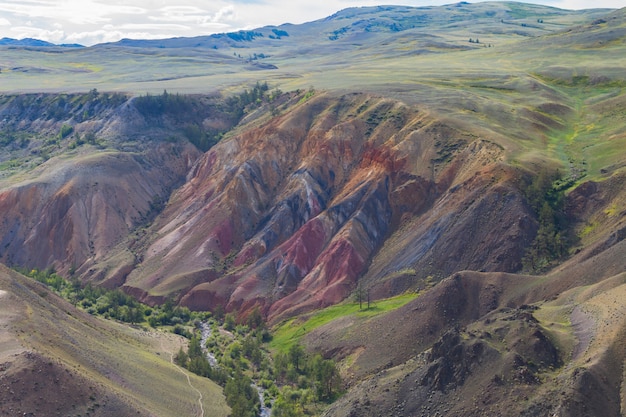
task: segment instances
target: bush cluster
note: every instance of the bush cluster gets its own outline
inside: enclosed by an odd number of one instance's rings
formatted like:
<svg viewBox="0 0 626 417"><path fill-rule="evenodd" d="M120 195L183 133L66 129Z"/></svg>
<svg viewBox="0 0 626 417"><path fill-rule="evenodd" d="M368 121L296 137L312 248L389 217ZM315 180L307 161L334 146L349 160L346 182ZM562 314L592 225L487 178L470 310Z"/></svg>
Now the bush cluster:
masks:
<svg viewBox="0 0 626 417"><path fill-rule="evenodd" d="M201 151L205 152L221 140L223 136L229 129L240 121L246 113L271 100L272 96L268 94L269 88L267 84L257 82L255 86L225 100L208 103L206 98L199 96L172 94L165 91L160 95L147 95L136 97L133 102L135 107L141 115L150 120L153 125L162 125L168 122L179 126L181 134ZM227 122L223 128L208 127L203 122L208 117L222 119Z"/></svg>
<svg viewBox="0 0 626 417"><path fill-rule="evenodd" d="M533 179L523 190L528 203L537 217L538 223L538 230L534 240L528 249L522 261L525 270L529 272L541 272L547 268L567 254L568 242L565 235L566 221L563 209L564 205L564 186L559 174L552 175L542 172L536 175Z"/></svg>
<svg viewBox="0 0 626 417"><path fill-rule="evenodd" d="M187 349L180 348L174 359L177 364L198 375L212 379L223 387L227 403L231 408L233 417L255 417L262 406L273 408L272 415L279 417L310 415L323 403L333 402L340 394L342 383L335 362L318 354L308 354L300 344L293 344L285 354L280 352L272 356L266 347L272 338L259 309L255 309L243 319L238 319L233 313L212 315L207 312L191 312L188 308L176 306L170 299L158 307L146 306L120 290L109 290L89 284L82 286L78 280L67 280L51 269L42 270L19 271L44 284L77 306L92 314L133 324L148 324L153 327L164 327L189 339ZM210 326L211 332L204 345L201 330L206 325ZM215 358L216 363L213 367L208 358L208 352ZM257 388L263 393L261 399Z"/></svg>

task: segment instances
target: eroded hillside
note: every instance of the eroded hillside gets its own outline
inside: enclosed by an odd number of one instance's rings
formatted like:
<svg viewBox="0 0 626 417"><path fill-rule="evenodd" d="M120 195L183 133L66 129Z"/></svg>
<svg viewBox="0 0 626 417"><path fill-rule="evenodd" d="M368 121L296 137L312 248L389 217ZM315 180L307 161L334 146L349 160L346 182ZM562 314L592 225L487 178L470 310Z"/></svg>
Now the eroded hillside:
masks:
<svg viewBox="0 0 626 417"><path fill-rule="evenodd" d="M180 294L182 303L196 309L221 307L244 312L259 304L271 319L340 302L355 289L358 278L366 271L376 253L390 236L406 241L403 245L422 252L427 260L434 244L443 246L435 264L408 287L432 272L441 275L461 269L518 271L524 246L532 240L536 225L516 185L524 173L501 164L506 151L478 133L463 131L426 113L391 100L363 95L334 96L321 94L291 108L282 115L223 142L204 155L192 171L188 182L173 195L166 209L151 228L140 266L130 274L124 288L144 290L146 300L152 295ZM400 290L392 279L379 295L390 295ZM489 248L479 247L469 254L464 248L484 241ZM424 232L416 232L419 226L405 227L418 221ZM418 254L396 254L418 260ZM489 213L491 221L481 220L482 213ZM454 237L464 234L469 237L461 241Z"/></svg>
<svg viewBox="0 0 626 417"><path fill-rule="evenodd" d="M184 180L188 170L200 153L187 141L165 141L154 131L150 140L145 137L145 123L136 110L129 110L124 96L113 96L117 100L95 99L105 103L101 109L87 96L75 96L67 99L50 96L29 96L5 99L2 128L8 143L3 154L5 168L0 203L3 216L0 258L8 265L41 268L55 267L62 271L86 269L101 259L134 230L148 221L157 213L159 205L169 197L169 193Z"/></svg>
<svg viewBox="0 0 626 417"><path fill-rule="evenodd" d="M311 91L284 94L248 113L229 136L202 155L181 132L181 121L134 99L121 100L100 117L76 123L71 134L53 136L53 146L44 134L67 126L78 117L51 119L31 117L23 127L6 126L21 134L39 131L43 143L27 143L25 151L17 146L13 153L53 152L51 157L30 170L7 176L1 200L4 214L1 255L7 264L29 268L53 268L110 287L119 287L152 304L170 298L194 309L238 311L243 314L258 305L270 321L334 304L347 298L361 284L376 298L384 298L437 281L459 270L517 272L528 266L522 263L542 224L538 206L533 206L528 193L537 171L552 175L558 168L547 155L536 155L519 143L568 133L567 123L576 116L565 90L554 96L555 86L541 83L533 100L538 109L560 109L563 113L542 116L546 110L536 110L517 120L516 141L503 137L504 132L484 121L502 119L498 112L482 111L477 123L456 119L424 107L368 94L342 94ZM606 234L619 215L595 221L598 207L581 207L580 193L601 193L602 187L590 183L573 192L560 207L559 233L573 246L581 239L576 227L588 221L597 226L584 234ZM229 126L234 120L208 97L205 104L200 100L198 126ZM567 185L579 178L581 163L572 157L561 182ZM76 145L89 125L100 143ZM601 171L608 176L617 165L613 164ZM564 149L564 155L575 155L575 149ZM6 112L15 107L10 100Z"/></svg>
<svg viewBox="0 0 626 417"><path fill-rule="evenodd" d="M328 416L401 415L620 416L624 409L624 297L626 194L624 41L625 11L566 13L510 3L470 5L460 3L412 17L394 30L389 21L405 9L366 9L367 22L359 21L354 8L313 24L293 28L283 44L297 45L296 36L313 36L311 29L323 27L337 39L324 39L330 50L316 50L310 61L293 60L293 49L275 47L275 62L286 67L273 79L280 88L297 86L290 92L249 89L240 95L140 96L105 94L6 96L0 100L2 142L0 195L0 259L9 266L48 268L106 287L117 287L152 305L170 299L191 309L236 312L242 321L257 306L269 323L295 325L295 340L339 362L348 393L325 412ZM418 294L414 300L392 312L339 317L315 328L297 328L324 307L348 301L358 293L374 301L404 293ZM443 10L455 19L451 29L429 27L441 39L425 38L420 26ZM480 29L482 43L468 45L466 28ZM245 45L270 45L282 40L266 38ZM319 81L326 89L301 88L308 81ZM499 42L495 48L484 44L491 36ZM428 50L414 50L426 41Z"/></svg>

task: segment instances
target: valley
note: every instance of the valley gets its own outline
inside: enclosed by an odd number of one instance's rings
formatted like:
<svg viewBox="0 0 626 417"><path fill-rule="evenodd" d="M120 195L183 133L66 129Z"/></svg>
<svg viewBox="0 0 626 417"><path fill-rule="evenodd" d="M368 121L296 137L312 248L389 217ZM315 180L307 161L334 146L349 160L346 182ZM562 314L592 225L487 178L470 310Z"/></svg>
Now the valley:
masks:
<svg viewBox="0 0 626 417"><path fill-rule="evenodd" d="M228 404L222 387L174 365L174 355L198 342L157 330L156 317L140 317L131 327L103 319L86 305L75 306L7 267L30 271L51 271L78 285L119 291L159 313L166 306L213 316L213 355L228 353L235 364L222 379L222 386L251 377L272 389L278 415L389 416L622 416L626 407L624 391L626 166L626 79L624 73L626 9L566 10L512 2L463 3L417 8L398 6L345 9L323 20L195 38L128 40L85 48L0 46L0 263L0 322L0 411L56 415L248 415ZM232 352L234 345L263 338L243 332L252 317L259 317L272 337L258 345L266 357L264 365ZM335 363L342 387L321 384L320 374L298 366L298 349L318 368ZM279 368L290 351L297 360ZM234 328L224 330L227 315Z"/></svg>

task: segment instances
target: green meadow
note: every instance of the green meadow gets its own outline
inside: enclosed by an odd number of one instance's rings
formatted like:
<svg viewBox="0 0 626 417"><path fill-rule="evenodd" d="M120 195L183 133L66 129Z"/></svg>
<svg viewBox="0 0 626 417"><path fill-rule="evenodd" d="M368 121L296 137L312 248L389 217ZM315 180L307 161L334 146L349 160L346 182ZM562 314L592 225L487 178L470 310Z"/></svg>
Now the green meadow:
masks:
<svg viewBox="0 0 626 417"><path fill-rule="evenodd" d="M274 327L272 340L269 344L269 349L280 352L287 352L291 346L300 342L305 335L322 326L340 318L351 317L363 321L375 316L381 315L399 308L418 297L418 293L408 293L382 300L371 301L369 308L367 306L367 301L363 301L360 306L358 302L349 302L339 304L322 309L304 316L291 319L281 323Z"/></svg>

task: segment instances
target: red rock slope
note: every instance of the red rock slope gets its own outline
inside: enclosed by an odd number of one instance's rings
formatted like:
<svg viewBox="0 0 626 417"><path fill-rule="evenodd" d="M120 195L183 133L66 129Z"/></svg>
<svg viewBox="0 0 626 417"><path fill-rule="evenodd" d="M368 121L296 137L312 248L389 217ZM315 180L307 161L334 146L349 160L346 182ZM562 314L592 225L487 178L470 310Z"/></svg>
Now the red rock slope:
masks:
<svg viewBox="0 0 626 417"><path fill-rule="evenodd" d="M340 302L355 290L359 278L374 266L381 273L367 285L381 295L395 293L417 282L400 277L384 279L386 273L424 264L424 279L429 273L443 276L457 270L513 271L519 268L524 246L531 240L536 226L516 187L521 174L501 163L505 150L491 142L484 132L463 130L418 109L394 101L359 94L337 97L322 94L291 106L283 115L256 124L211 149L200 159L149 231L141 253L142 262L130 275L124 288L148 301L177 294L182 304L194 309L224 308L246 312L257 305L273 319Z"/></svg>

